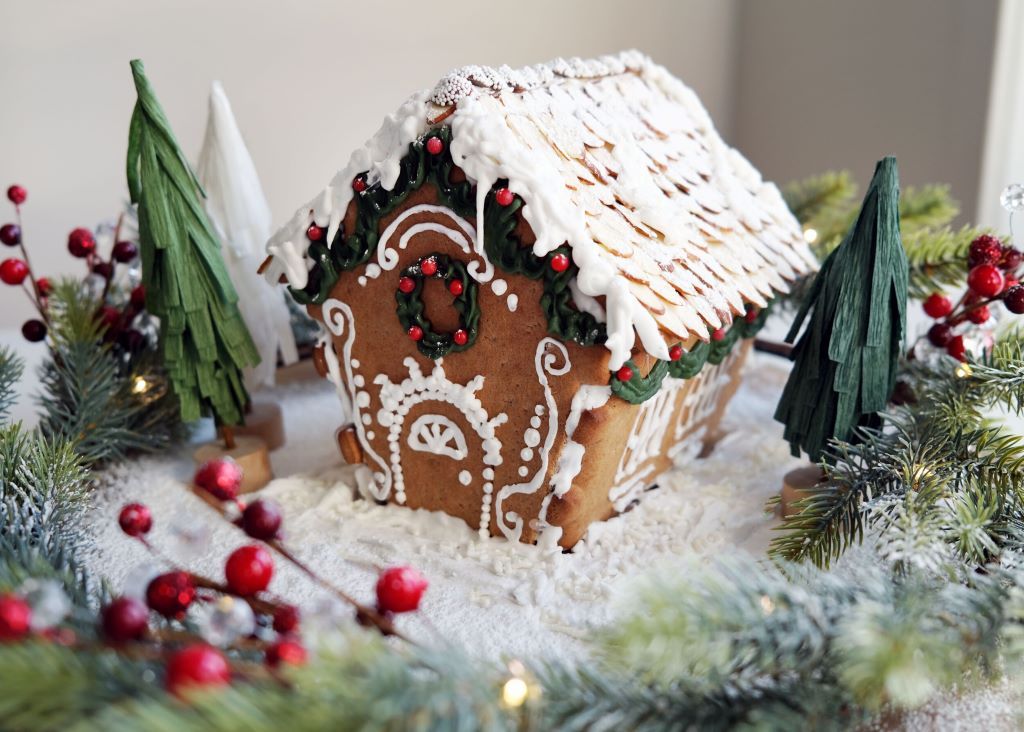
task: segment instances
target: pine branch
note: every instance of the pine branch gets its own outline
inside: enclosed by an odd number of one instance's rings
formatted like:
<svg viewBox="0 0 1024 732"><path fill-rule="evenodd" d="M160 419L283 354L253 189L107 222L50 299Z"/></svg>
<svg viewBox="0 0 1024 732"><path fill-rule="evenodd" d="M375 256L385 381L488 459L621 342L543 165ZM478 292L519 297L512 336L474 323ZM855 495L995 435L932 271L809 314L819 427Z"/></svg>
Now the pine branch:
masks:
<svg viewBox="0 0 1024 732"><path fill-rule="evenodd" d="M11 408L16 401L16 384L21 378L24 366L23 361L17 357L13 350L3 346L0 350L0 424L6 419Z"/></svg>

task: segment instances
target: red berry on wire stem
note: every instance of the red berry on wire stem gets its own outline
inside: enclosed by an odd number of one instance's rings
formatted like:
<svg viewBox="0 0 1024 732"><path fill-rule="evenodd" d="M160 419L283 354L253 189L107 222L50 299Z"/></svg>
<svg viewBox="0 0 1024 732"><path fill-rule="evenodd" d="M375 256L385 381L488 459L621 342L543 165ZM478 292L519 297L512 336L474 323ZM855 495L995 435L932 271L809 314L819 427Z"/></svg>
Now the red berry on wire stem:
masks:
<svg viewBox="0 0 1024 732"><path fill-rule="evenodd" d="M991 264L980 264L971 269L968 274L967 281L968 286L974 294L985 297L994 297L1002 292L1004 285L1004 275L998 268Z"/></svg>
<svg viewBox="0 0 1024 732"><path fill-rule="evenodd" d="M16 206L20 206L27 198L27 190L22 186L16 184L10 186L7 190L7 198Z"/></svg>
<svg viewBox="0 0 1024 732"><path fill-rule="evenodd" d="M981 305L971 310L967 313L967 317L972 323L979 324L985 323L990 317L990 308L986 305Z"/></svg>
<svg viewBox="0 0 1024 732"><path fill-rule="evenodd" d="M22 284L29 274L28 266L23 260L16 258L9 258L0 262L0 280L8 285L15 286Z"/></svg>
<svg viewBox="0 0 1024 732"><path fill-rule="evenodd" d="M11 223L7 223L0 227L0 242L8 246L18 246L21 242L21 229L17 224Z"/></svg>
<svg viewBox="0 0 1024 732"><path fill-rule="evenodd" d="M96 244L95 240L91 231L85 228L76 228L70 232L68 239L68 250L75 258L84 258L90 254L95 250Z"/></svg>
<svg viewBox="0 0 1024 732"><path fill-rule="evenodd" d="M953 338L953 328L949 325L945 323L936 323L928 330L928 339L931 344L939 348L945 348Z"/></svg>
<svg viewBox="0 0 1024 732"><path fill-rule="evenodd" d="M168 618L179 619L183 617L195 598L196 589L189 574L182 571L172 571L158 576L152 579L146 589L146 603L149 608Z"/></svg>
<svg viewBox="0 0 1024 732"><path fill-rule="evenodd" d="M230 666L221 652L209 645L200 643L188 646L174 653L167 662L165 685L168 691L178 697L184 696L191 690L217 688L229 685L231 678Z"/></svg>
<svg viewBox="0 0 1024 732"><path fill-rule="evenodd" d="M388 568L382 572L376 585L376 591L378 610L389 613L399 613L415 611L418 607L422 597L428 586L428 582L416 569L406 566Z"/></svg>
<svg viewBox="0 0 1024 732"><path fill-rule="evenodd" d="M241 469L235 461L229 458L216 458L203 464L194 475L193 482L199 488L209 493L219 500L227 501L236 499L242 482L243 475Z"/></svg>
<svg viewBox="0 0 1024 732"><path fill-rule="evenodd" d="M242 527L246 534L253 538L265 541L273 540L278 536L283 520L281 508L277 503L268 499L257 499L244 508L241 519Z"/></svg>
<svg viewBox="0 0 1024 732"><path fill-rule="evenodd" d="M152 527L152 516L148 507L140 503L129 503L122 508L119 515L119 524L124 533L132 537L139 537L148 533Z"/></svg>
<svg viewBox="0 0 1024 732"><path fill-rule="evenodd" d="M1020 264L1024 256L1018 249L1011 247L1004 248L1002 257L999 262L999 267L1007 271L1014 271Z"/></svg>
<svg viewBox="0 0 1024 732"><path fill-rule="evenodd" d="M96 261L91 268L92 273L97 275L108 281L113 275L114 267L110 262L102 261Z"/></svg>
<svg viewBox="0 0 1024 732"><path fill-rule="evenodd" d="M982 264L995 264L999 262L1003 254L1002 245L998 239L990 235L981 235L972 241L969 248L968 263L971 268Z"/></svg>
<svg viewBox="0 0 1024 732"><path fill-rule="evenodd" d="M23 324L21 331L24 338L30 342L39 342L45 339L47 332L47 326L43 321L36 319L30 319Z"/></svg>
<svg viewBox="0 0 1024 732"><path fill-rule="evenodd" d="M112 248L112 258L119 263L128 263L135 259L138 255L138 248L132 241L117 241Z"/></svg>
<svg viewBox="0 0 1024 732"><path fill-rule="evenodd" d="M227 584L231 591L243 596L247 596L255 594L266 589L273 576L273 560L268 551L260 545L247 545L237 549L229 555L225 568L225 573Z"/></svg>
<svg viewBox="0 0 1024 732"><path fill-rule="evenodd" d="M13 594L1 594L0 599L0 642L9 642L21 639L30 632L31 626L32 611L30 605L22 598Z"/></svg>
<svg viewBox="0 0 1024 732"><path fill-rule="evenodd" d="M930 317L936 319L942 318L950 314L953 309L953 303L949 298L939 293L934 293L924 300L923 305L924 312Z"/></svg>
<svg viewBox="0 0 1024 732"><path fill-rule="evenodd" d="M965 361L966 349L963 337L962 335L956 335L947 343L946 348L948 354L953 357L961 361Z"/></svg>
<svg viewBox="0 0 1024 732"><path fill-rule="evenodd" d="M299 608L293 605L281 605L274 611L273 620L273 629L280 634L288 634L294 632L299 626L301 615Z"/></svg>
<svg viewBox="0 0 1024 732"><path fill-rule="evenodd" d="M52 284L49 278L41 277L36 280L36 290L39 297L44 298L49 296L52 291Z"/></svg>
<svg viewBox="0 0 1024 732"><path fill-rule="evenodd" d="M1024 314L1024 286L1020 285L1015 285L1007 290L1003 297L1003 302L1005 306L1011 313L1018 314Z"/></svg>
<svg viewBox="0 0 1024 732"><path fill-rule="evenodd" d="M132 307L138 310L144 309L146 304L145 286L141 284L132 289L130 296L130 303Z"/></svg>
<svg viewBox="0 0 1024 732"><path fill-rule="evenodd" d="M269 667L276 668L282 665L301 666L305 664L308 658L306 649L297 641L288 639L274 641L266 650L266 662Z"/></svg>
<svg viewBox="0 0 1024 732"><path fill-rule="evenodd" d="M101 628L106 639L114 643L123 643L131 641L141 640L145 635L148 628L149 611L145 604L135 598L127 597L119 597L103 607L101 611Z"/></svg>

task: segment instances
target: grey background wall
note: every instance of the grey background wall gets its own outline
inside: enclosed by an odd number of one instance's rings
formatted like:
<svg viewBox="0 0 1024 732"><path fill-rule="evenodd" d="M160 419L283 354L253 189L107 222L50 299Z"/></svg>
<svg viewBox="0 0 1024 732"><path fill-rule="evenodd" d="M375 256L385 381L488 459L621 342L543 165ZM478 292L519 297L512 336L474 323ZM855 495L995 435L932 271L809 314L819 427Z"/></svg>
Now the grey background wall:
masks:
<svg viewBox="0 0 1024 732"><path fill-rule="evenodd" d="M633 2L522 0L504 4L450 0L442 6L410 2L356 3L333 0L182 0L162 2L32 0L0 3L0 26L6 30L0 49L0 185L18 181L30 190L25 232L37 268L50 275L78 271L64 250L68 230L115 216L125 195L123 150L134 96L127 61L142 56L184 148L195 156L201 143L210 80L223 81L250 147L276 218L282 220L332 176L348 156L411 91L433 84L448 68L468 63L521 65L560 56L592 55L634 46L646 51L696 89L727 139L744 151L767 176L780 181L834 167L850 167L865 179L875 158L890 151L900 156L907 181L948 180L965 203L975 200L997 0L637 0ZM0 327L15 329L31 312L22 294L0 287Z"/></svg>

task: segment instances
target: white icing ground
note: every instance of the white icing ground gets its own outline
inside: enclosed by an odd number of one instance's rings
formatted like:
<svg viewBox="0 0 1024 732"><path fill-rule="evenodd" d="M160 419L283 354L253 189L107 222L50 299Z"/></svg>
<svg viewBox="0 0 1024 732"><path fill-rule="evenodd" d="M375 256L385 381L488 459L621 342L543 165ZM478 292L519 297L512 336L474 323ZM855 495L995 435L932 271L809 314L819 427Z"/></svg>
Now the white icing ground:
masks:
<svg viewBox="0 0 1024 732"><path fill-rule="evenodd" d="M352 470L341 466L333 436L338 417L330 385L318 381L277 387L272 393L284 408L289 443L272 457L278 478L262 492L284 505L289 545L306 561L366 602L372 600L376 568L397 563L414 563L432 583L423 603L423 618L401 617L400 628L427 643L448 639L485 658L515 657L585 660L588 629L612 619L615 602L637 576L660 566L745 551L761 556L777 521L763 512L764 501L780 486L782 474L796 465L771 415L787 372L779 359L754 355L744 383L727 412L724 427L734 430L708 459L695 461L686 472L673 471L631 512L594 527L587 541L572 555L478 536L474 530L453 517L352 499ZM171 556L212 577L221 577L223 557L245 541L240 532L214 518L209 509L182 486L194 468L185 450L179 456L130 462L109 473L83 526L94 541L84 560L119 589L132 570L149 561L143 549L117 529L116 512L125 501L142 500L154 510L153 541ZM999 686L963 697L951 695L904 719L907 729L1013 730L1014 690ZM270 590L299 602L307 614L320 615L327 598L301 575L279 565ZM174 542L174 528L201 538L197 556Z"/></svg>

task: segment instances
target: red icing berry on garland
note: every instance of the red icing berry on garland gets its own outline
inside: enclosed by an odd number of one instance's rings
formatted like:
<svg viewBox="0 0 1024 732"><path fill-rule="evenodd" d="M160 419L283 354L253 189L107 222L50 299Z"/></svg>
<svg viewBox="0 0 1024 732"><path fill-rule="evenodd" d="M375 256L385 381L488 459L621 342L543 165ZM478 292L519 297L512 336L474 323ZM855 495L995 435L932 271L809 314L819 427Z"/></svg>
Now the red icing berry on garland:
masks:
<svg viewBox="0 0 1024 732"><path fill-rule="evenodd" d="M150 510L144 505L140 503L129 503L122 508L119 515L119 524L124 533L132 537L138 537L146 534L152 529L152 516Z"/></svg>
<svg viewBox="0 0 1024 732"><path fill-rule="evenodd" d="M138 255L138 248L132 241L117 241L112 249L112 258L119 263L128 263L135 259Z"/></svg>
<svg viewBox="0 0 1024 732"><path fill-rule="evenodd" d="M193 479L194 484L220 500L224 501L236 499L242 480L242 472L238 464L229 458L216 458L202 465L197 471Z"/></svg>
<svg viewBox="0 0 1024 732"><path fill-rule="evenodd" d="M429 257L420 262L420 269L423 275L428 276L433 276L437 271L437 262L433 257Z"/></svg>
<svg viewBox="0 0 1024 732"><path fill-rule="evenodd" d="M468 341L468 334L464 329L459 329L454 332L453 336L453 340L455 344L461 346L465 345Z"/></svg>
<svg viewBox="0 0 1024 732"><path fill-rule="evenodd" d="M272 540L278 536L283 520L281 508L277 503L267 499L258 499L247 506L243 512L241 521L243 530L251 537L266 541Z"/></svg>
<svg viewBox="0 0 1024 732"><path fill-rule="evenodd" d="M718 342L721 341L725 338L726 332L723 328L716 328L711 334L711 340Z"/></svg>
<svg viewBox="0 0 1024 732"><path fill-rule="evenodd" d="M23 260L16 258L9 258L0 262L0 279L6 284L14 286L19 285L25 280L29 272L27 264Z"/></svg>
<svg viewBox="0 0 1024 732"><path fill-rule="evenodd" d="M936 319L944 317L950 314L953 309L953 304L949 298L939 293L932 293L923 303L923 308L926 314L930 317Z"/></svg>
<svg viewBox="0 0 1024 732"><path fill-rule="evenodd" d="M225 566L225 573L227 584L231 591L243 596L249 596L266 589L273 576L273 561L268 551L259 545L247 545L235 550L229 556Z"/></svg>
<svg viewBox="0 0 1024 732"><path fill-rule="evenodd" d="M986 305L982 305L973 309L967 313L967 317L972 323L979 324L985 323L990 318L990 308Z"/></svg>
<svg viewBox="0 0 1024 732"><path fill-rule="evenodd" d="M273 617L273 629L280 634L286 634L294 632L299 626L301 615L299 608L293 605L281 605L275 611Z"/></svg>
<svg viewBox="0 0 1024 732"><path fill-rule="evenodd" d="M21 228L16 224L8 223L0 227L0 242L8 246L17 246L21 241Z"/></svg>
<svg viewBox="0 0 1024 732"><path fill-rule="evenodd" d="M68 250L75 258L83 258L95 251L96 243L91 231L85 228L76 228L70 232L68 239Z"/></svg>
<svg viewBox="0 0 1024 732"><path fill-rule="evenodd" d="M990 235L982 235L973 240L969 248L968 263L971 268L982 264L995 264L1000 261L1003 254L1002 245L998 239Z"/></svg>
<svg viewBox="0 0 1024 732"><path fill-rule="evenodd" d="M421 327L414 325L409 328L407 332L410 338L414 341L420 341L423 337L424 333Z"/></svg>
<svg viewBox="0 0 1024 732"><path fill-rule="evenodd" d="M968 274L967 281L968 286L973 293L985 297L994 297L1002 291L1004 286L1004 275L998 268L991 264L980 264L971 269Z"/></svg>
<svg viewBox="0 0 1024 732"><path fill-rule="evenodd" d="M566 271L570 265L569 257L563 253L557 253L551 257L550 264L551 269L559 273Z"/></svg>
<svg viewBox="0 0 1024 732"><path fill-rule="evenodd" d="M760 311L755 307L748 307L745 313L744 318L747 323L754 323L760 315Z"/></svg>
<svg viewBox="0 0 1024 732"><path fill-rule="evenodd" d="M626 382L630 381L633 377L633 370L628 366L623 365L616 373L616 377L619 381Z"/></svg>
<svg viewBox="0 0 1024 732"><path fill-rule="evenodd" d="M297 641L284 638L273 643L267 648L265 657L267 665L272 668L276 668L282 665L301 666L307 662L307 653L304 647Z"/></svg>
<svg viewBox="0 0 1024 732"><path fill-rule="evenodd" d="M962 335L956 335L947 343L946 348L948 354L953 357L961 361L965 360L966 349L963 337Z"/></svg>
<svg viewBox="0 0 1024 732"><path fill-rule="evenodd" d="M0 595L0 642L8 642L20 639L29 633L31 626L32 609L26 601L14 594Z"/></svg>
<svg viewBox="0 0 1024 732"><path fill-rule="evenodd" d="M231 678L231 672L229 664L220 651L206 644L194 644L175 652L168 661L165 682L167 690L176 696L181 697L191 690L217 688L229 685Z"/></svg>
<svg viewBox="0 0 1024 732"><path fill-rule="evenodd" d="M36 319L30 319L23 324L22 329L22 334L25 339L30 342L40 342L46 337L47 331L46 325L43 321Z"/></svg>
<svg viewBox="0 0 1024 732"><path fill-rule="evenodd" d="M940 348L945 348L953 338L953 329L950 325L943 323L936 323L928 330L928 338L931 344Z"/></svg>
<svg viewBox="0 0 1024 732"><path fill-rule="evenodd" d="M450 282L448 286L449 292L454 296L458 296L462 294L464 290L464 287L462 281L458 279L455 279Z"/></svg>
<svg viewBox="0 0 1024 732"><path fill-rule="evenodd" d="M495 191L495 199L498 204L503 207L507 207L513 203L515 196L508 188L500 188Z"/></svg>
<svg viewBox="0 0 1024 732"><path fill-rule="evenodd" d="M1005 306L1011 313L1018 314L1024 314L1024 286L1017 285L1008 289L1005 294L1003 301Z"/></svg>
<svg viewBox="0 0 1024 732"><path fill-rule="evenodd" d="M415 568L404 566L386 569L379 577L376 587L376 592L378 608L383 612L400 613L413 611L417 609L421 599L428 586L427 581Z"/></svg>
<svg viewBox="0 0 1024 732"><path fill-rule="evenodd" d="M10 186L7 190L7 198L16 206L20 206L27 198L27 191L24 187L15 184Z"/></svg>
<svg viewBox="0 0 1024 732"><path fill-rule="evenodd" d="M683 353L681 345L674 345L669 350L669 359L672 361L677 361L681 358Z"/></svg>
<svg viewBox="0 0 1024 732"><path fill-rule="evenodd" d="M409 294L413 292L416 286L415 281L411 278L403 275L398 282L398 289L405 294Z"/></svg>
<svg viewBox="0 0 1024 732"><path fill-rule="evenodd" d="M123 643L142 639L148 627L149 610L141 601L130 597L119 597L101 609L101 626L106 639L114 643Z"/></svg>
<svg viewBox="0 0 1024 732"><path fill-rule="evenodd" d="M443 151L444 147L443 143L440 138L433 136L426 141L426 149L429 154L434 155L438 155Z"/></svg>
<svg viewBox="0 0 1024 732"><path fill-rule="evenodd" d="M366 190L367 186L366 181L362 176L357 176L353 181L352 185L353 189L356 193L360 193Z"/></svg>
<svg viewBox="0 0 1024 732"><path fill-rule="evenodd" d="M322 228L313 223L307 228L306 235L310 241L319 241L323 237L324 231Z"/></svg>
<svg viewBox="0 0 1024 732"><path fill-rule="evenodd" d="M195 598L196 589L189 574L180 570L159 575L150 582L146 590L146 603L151 609L168 618L182 618Z"/></svg>

